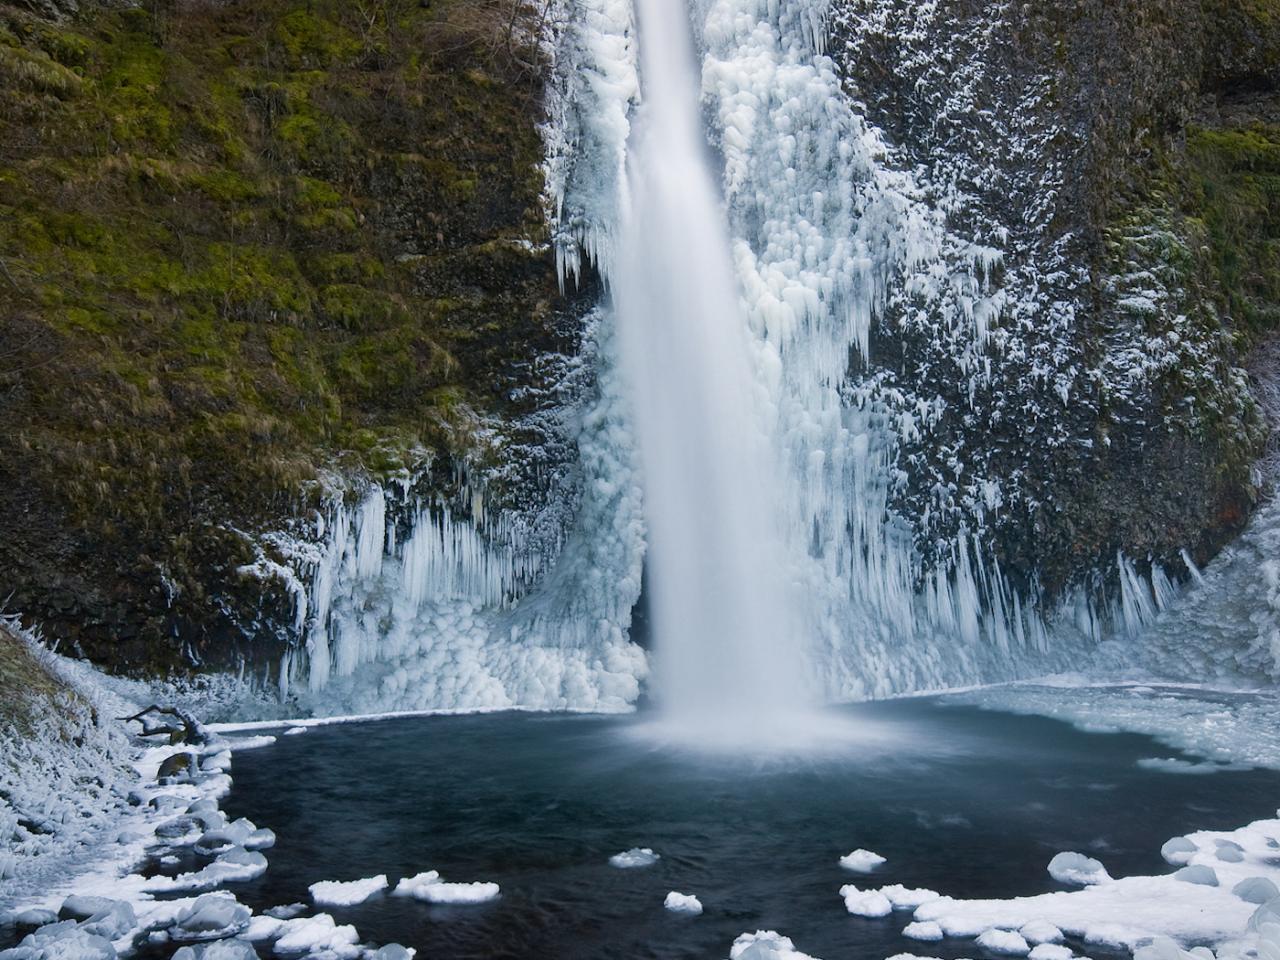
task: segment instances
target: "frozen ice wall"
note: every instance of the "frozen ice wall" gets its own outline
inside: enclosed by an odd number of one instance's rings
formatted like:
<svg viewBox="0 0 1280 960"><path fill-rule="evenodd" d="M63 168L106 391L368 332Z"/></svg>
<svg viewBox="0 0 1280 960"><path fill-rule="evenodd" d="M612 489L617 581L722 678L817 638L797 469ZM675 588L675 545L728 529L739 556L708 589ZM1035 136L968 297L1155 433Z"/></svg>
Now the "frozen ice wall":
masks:
<svg viewBox="0 0 1280 960"><path fill-rule="evenodd" d="M707 547L678 567L650 505L647 530L634 458L647 433L644 394L621 376L617 346L640 334L687 383L703 371L711 394L676 397L707 428L692 504L753 514L757 542L776 535L765 584L758 570L741 573L757 595L791 591L803 598L788 644L820 697L848 699L1014 678L1081 666L1108 635L1132 639L1168 613L1177 592L1158 566L1148 574L1118 555L1118 588L1079 590L1048 611L1012 588L976 528L1002 508L1008 477L976 475L940 483L925 512L962 506L974 525L927 545L937 563L926 564L912 533L931 528L928 515L906 522L890 509L904 446L925 437L944 414L943 400L912 391L876 352L905 331L928 338L970 397L992 382L992 343L1044 308L1065 330L1074 320L1032 279L1004 270L1006 236L967 206L974 200L943 176L925 183L851 97L824 47L829 11L824 0L692 0L687 8L695 76L701 88L700 122L720 207L711 217L729 230L728 266L706 262L708 240L685 216L630 206L628 175L646 151L645 116L662 93L648 73L675 80L674 39L646 54L631 0L559 0L547 126L547 204L562 283L571 286L592 266L608 287L581 360L591 384L543 411L579 458L556 520L485 508L484 472L476 471L457 502L424 501L394 486L334 503L319 527L296 536L295 561L280 570L264 559L253 571L291 583L305 644L283 667L280 681L316 711L497 708L620 709L636 702L650 659L627 636L649 546L654 581L695 576L732 537L722 531L675 549ZM1241 654L1240 673L1271 670L1277 655L1261 630L1256 653ZM1196 669L1169 640L1161 669ZM706 284L682 288L675 274L693 261ZM629 255L656 243L643 283ZM681 630L704 629L692 618L660 627L674 643ZM757 478L766 476L764 503L740 489ZM650 476L651 498L679 481L673 471L665 484ZM762 437L764 467L745 466ZM716 380L741 353L729 387ZM678 312L693 303L706 328ZM1035 151L1035 138L1018 136L1017 150ZM698 249L667 244L673 234Z"/></svg>

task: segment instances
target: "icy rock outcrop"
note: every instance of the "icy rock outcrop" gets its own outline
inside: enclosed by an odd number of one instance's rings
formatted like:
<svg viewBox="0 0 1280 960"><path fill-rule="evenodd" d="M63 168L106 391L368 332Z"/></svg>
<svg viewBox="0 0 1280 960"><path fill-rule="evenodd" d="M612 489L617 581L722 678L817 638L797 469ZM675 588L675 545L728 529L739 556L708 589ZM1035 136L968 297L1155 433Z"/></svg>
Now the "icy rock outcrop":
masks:
<svg viewBox="0 0 1280 960"><path fill-rule="evenodd" d="M1111 879L1104 866L1100 861L1075 852L1063 852L1054 856L1048 866L1048 872L1056 880L1062 883L1082 886L1106 882Z"/></svg>

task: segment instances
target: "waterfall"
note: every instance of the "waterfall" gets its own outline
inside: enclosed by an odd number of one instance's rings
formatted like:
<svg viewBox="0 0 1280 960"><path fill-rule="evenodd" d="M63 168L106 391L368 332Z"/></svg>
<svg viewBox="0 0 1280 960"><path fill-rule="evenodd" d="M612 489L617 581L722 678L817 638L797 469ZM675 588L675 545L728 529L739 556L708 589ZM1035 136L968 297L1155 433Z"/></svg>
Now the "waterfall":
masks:
<svg viewBox="0 0 1280 960"><path fill-rule="evenodd" d="M778 520L779 502L762 401L753 370L750 336L735 277L728 226L716 188L699 106L700 78L685 0L638 0L643 101L633 129L627 175L628 194L613 276L613 297L619 326L624 377L633 403L643 475L656 655L655 694L679 722L742 729L751 721L764 724L775 711L794 711L802 701L796 618L790 614Z"/></svg>

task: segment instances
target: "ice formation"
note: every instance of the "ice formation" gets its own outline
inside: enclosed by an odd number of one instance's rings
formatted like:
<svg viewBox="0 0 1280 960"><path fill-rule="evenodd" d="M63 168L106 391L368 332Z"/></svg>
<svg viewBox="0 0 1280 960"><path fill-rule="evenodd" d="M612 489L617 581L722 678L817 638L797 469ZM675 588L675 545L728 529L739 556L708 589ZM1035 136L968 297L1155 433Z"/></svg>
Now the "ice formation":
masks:
<svg viewBox="0 0 1280 960"><path fill-rule="evenodd" d="M885 858L871 851L863 849L858 849L840 858L839 864L844 869L859 873L870 873L879 866L887 862Z"/></svg>
<svg viewBox="0 0 1280 960"><path fill-rule="evenodd" d="M410 897L432 903L443 904L474 904L487 902L496 899L500 893L499 885L491 882L444 882L437 871L428 871L400 880L394 891L395 896Z"/></svg>
<svg viewBox="0 0 1280 960"><path fill-rule="evenodd" d="M1102 863L1097 860L1075 852L1062 852L1053 857L1048 866L1048 872L1056 880L1064 884L1084 886L1104 882L1111 879Z"/></svg>
<svg viewBox="0 0 1280 960"><path fill-rule="evenodd" d="M323 906L350 906L363 903L389 886L386 874L375 877L350 881L322 881L311 884L308 888L314 903Z"/></svg>
<svg viewBox="0 0 1280 960"><path fill-rule="evenodd" d="M877 890L863 890L855 885L849 884L841 887L839 892L844 901L847 910L851 915L867 918L876 918L889 916L893 911L893 904L886 895Z"/></svg>
<svg viewBox="0 0 1280 960"><path fill-rule="evenodd" d="M933 337L975 391L992 377L992 346L1043 319L1050 341L1077 324L1064 290L1088 279L1055 247L1055 276L1035 276L1029 256L956 185L982 178L961 150L926 171L897 150L848 90L824 43L833 17L852 30L901 30L908 45L924 43L943 12L937 6L873 1L833 9L826 0L701 0L685 15L662 15L661 54L692 48L707 125L700 134L716 155L720 206L685 209L690 241L729 230L729 301L701 314L734 320L745 365L714 403L688 406L723 427L697 448L713 463L691 487L701 507L720 506L747 530L766 511L778 519L747 538L780 540L765 564L736 561L752 551L700 555L706 585L734 581L737 600L719 607L736 636L784 636L804 645L803 657L780 657L774 666L800 663L814 698L853 699L1022 677L1077 665L1110 635L1117 660L1177 676L1280 677L1280 569L1273 560L1280 507L1267 507L1242 542L1205 573L1185 565L1198 586L1180 598L1171 572L1116 555L1112 596L1072 593L1051 611L1016 591L982 545L981 524L1015 494L1010 479L978 472L939 485L929 511L967 518L930 568L890 505L900 444L925 436L945 414L945 402L875 373L871 330L887 320ZM336 485L325 508L298 528L255 539L261 554L242 572L273 582L292 599L297 643L276 672L281 691L313 714L526 708L617 711L635 705L650 659L628 636L647 550L654 582L689 577L660 563L662 524L643 514L636 391L624 378L629 313L667 316L633 291L663 285L628 283L628 227L658 230L632 192L645 147L644 124L674 73L671 62L645 66L645 29L631 0L557 0L545 46L552 63L545 136L547 207L562 284L573 285L592 264L609 292L586 325L580 356L537 358L556 373L535 389L546 397L526 427L549 443L576 451L545 503L527 508L502 503L494 492L528 450L511 445L501 424L478 424L476 455L460 465L453 495L418 496L413 477L368 487ZM953 124L989 77L990 38L975 26L940 116ZM669 330L648 330L670 349L665 356L713 379L702 329ZM1016 126L1011 147L1034 160L1055 132ZM1047 222L1061 171L1046 170L1034 216L1030 229ZM1084 370L1048 365L1064 405ZM767 455L744 460L722 442L756 434ZM656 686L696 681L696 670L684 662ZM791 609L798 624L778 625L757 612ZM1034 83L1014 101L1033 107L1047 94ZM721 331L710 353L725 358L733 331ZM646 249L676 254L648 235ZM707 549L732 537L708 534ZM770 654L775 643L743 642ZM1156 640L1131 641L1150 628Z"/></svg>
<svg viewBox="0 0 1280 960"><path fill-rule="evenodd" d="M664 901L664 908L671 912L692 916L702 915L703 907L700 901L696 896L684 894L671 890L667 895Z"/></svg>
<svg viewBox="0 0 1280 960"><path fill-rule="evenodd" d="M774 931L758 931L754 933L744 933L736 939L730 950L729 960L820 960L798 950L790 938L781 935Z"/></svg>
<svg viewBox="0 0 1280 960"><path fill-rule="evenodd" d="M611 856L608 861L611 866L624 869L641 868L653 865L661 858L651 848L634 848Z"/></svg>

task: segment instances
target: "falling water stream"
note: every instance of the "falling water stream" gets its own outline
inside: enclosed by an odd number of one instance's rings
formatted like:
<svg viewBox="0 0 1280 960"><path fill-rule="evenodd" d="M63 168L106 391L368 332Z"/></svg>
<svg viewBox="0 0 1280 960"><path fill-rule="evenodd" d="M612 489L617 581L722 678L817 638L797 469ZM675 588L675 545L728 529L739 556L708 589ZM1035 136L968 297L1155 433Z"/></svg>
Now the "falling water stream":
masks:
<svg viewBox="0 0 1280 960"><path fill-rule="evenodd" d="M629 202L614 285L625 376L633 403L640 447L649 537L659 692L669 718L723 734L768 725L800 708L804 698L777 525L773 465L750 357L751 343L732 265L728 227L717 191L699 109L699 77L685 0L639 0L643 102L632 139L628 172Z"/></svg>

